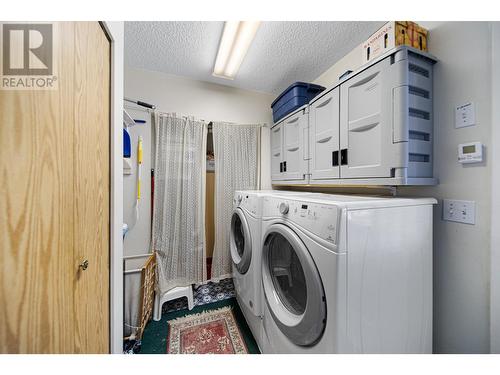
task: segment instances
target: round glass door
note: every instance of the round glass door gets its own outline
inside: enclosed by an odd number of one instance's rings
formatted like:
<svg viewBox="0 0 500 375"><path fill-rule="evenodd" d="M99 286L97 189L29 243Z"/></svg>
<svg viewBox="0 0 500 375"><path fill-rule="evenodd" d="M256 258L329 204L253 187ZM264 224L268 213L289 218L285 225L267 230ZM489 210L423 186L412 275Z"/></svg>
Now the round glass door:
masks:
<svg viewBox="0 0 500 375"><path fill-rule="evenodd" d="M251 239L249 227L246 219L241 209L237 208L232 215L230 237L230 248L232 260L237 269L240 274L245 274L248 270L251 260Z"/></svg>
<svg viewBox="0 0 500 375"><path fill-rule="evenodd" d="M292 229L282 224L273 224L266 233L263 249L263 261L262 265L263 283L266 301L272 316L279 329L296 345L305 346L314 345L322 336L326 323L326 302L322 282L313 259L304 244Z"/></svg>

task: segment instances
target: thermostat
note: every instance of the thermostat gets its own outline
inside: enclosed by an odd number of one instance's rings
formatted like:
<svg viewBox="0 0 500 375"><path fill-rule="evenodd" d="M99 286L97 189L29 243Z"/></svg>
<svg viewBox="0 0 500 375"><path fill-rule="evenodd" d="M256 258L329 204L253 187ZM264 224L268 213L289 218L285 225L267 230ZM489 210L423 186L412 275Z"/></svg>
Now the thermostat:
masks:
<svg viewBox="0 0 500 375"><path fill-rule="evenodd" d="M469 142L471 143L466 143L458 145L458 159L460 163L478 163L483 161L483 147L482 143L478 142Z"/></svg>

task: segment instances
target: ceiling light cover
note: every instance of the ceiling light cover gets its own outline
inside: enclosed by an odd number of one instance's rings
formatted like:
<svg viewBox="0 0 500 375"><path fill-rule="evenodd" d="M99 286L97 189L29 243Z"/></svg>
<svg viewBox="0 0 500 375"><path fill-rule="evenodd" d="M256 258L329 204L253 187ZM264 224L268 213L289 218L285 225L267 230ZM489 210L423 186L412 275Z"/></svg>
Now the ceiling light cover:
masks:
<svg viewBox="0 0 500 375"><path fill-rule="evenodd" d="M232 79L235 77L260 25L260 21L227 21L225 24L214 68L213 75L221 78Z"/></svg>

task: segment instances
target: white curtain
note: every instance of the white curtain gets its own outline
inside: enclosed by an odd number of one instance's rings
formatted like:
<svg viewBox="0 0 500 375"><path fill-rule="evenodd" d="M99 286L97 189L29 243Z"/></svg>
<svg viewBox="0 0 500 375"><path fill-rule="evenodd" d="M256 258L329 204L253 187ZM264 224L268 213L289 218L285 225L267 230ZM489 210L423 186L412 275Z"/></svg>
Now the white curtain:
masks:
<svg viewBox="0 0 500 375"><path fill-rule="evenodd" d="M172 288L206 281L205 214L205 179L207 126L205 122L196 121L192 118L179 117L174 114L158 114L155 119L155 133L156 142L154 198L153 205L152 248L158 253L158 264L157 271L159 292L162 294Z"/></svg>
<svg viewBox="0 0 500 375"><path fill-rule="evenodd" d="M231 218L233 209L233 195L236 190L243 190L258 189L260 182L260 143L261 125L242 125L223 123L213 123L213 131L215 166L215 240L212 264L212 279L221 279L231 276L231 259L229 245L229 238Z"/></svg>

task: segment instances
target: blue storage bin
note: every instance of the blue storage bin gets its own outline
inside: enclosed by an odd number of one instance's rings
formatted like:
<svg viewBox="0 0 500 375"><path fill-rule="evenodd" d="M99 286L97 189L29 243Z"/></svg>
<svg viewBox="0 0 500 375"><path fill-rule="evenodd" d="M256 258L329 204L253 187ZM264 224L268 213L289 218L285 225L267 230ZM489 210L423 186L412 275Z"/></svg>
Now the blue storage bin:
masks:
<svg viewBox="0 0 500 375"><path fill-rule="evenodd" d="M271 105L273 112L273 119L275 123L277 122L295 110L308 103L316 96L324 90L326 89L321 86L309 83L301 82L296 82L288 87L279 97L275 99Z"/></svg>

